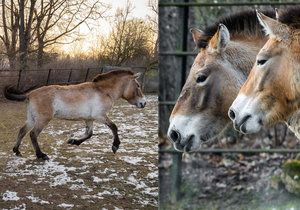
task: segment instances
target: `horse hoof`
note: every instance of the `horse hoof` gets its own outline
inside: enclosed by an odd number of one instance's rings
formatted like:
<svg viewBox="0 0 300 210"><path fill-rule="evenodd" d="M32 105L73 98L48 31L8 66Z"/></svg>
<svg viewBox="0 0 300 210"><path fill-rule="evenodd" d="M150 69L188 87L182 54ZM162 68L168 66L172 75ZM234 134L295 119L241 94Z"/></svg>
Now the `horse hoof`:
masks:
<svg viewBox="0 0 300 210"><path fill-rule="evenodd" d="M74 139L69 139L67 143L70 144L74 144L75 139L74 141Z"/></svg>
<svg viewBox="0 0 300 210"><path fill-rule="evenodd" d="M115 154L119 147L113 145L112 148L113 153Z"/></svg>
<svg viewBox="0 0 300 210"><path fill-rule="evenodd" d="M16 156L21 157L22 157L21 153L20 152L16 152L18 153L15 153Z"/></svg>
<svg viewBox="0 0 300 210"><path fill-rule="evenodd" d="M41 154L37 154L37 158L43 160L49 160L49 158L46 154L42 153Z"/></svg>
<svg viewBox="0 0 300 210"><path fill-rule="evenodd" d="M72 145L76 145L78 146L82 143L80 142L75 139L69 139L67 143Z"/></svg>
<svg viewBox="0 0 300 210"><path fill-rule="evenodd" d="M14 146L13 151L17 157L18 156L21 157L22 156L20 152L17 148L15 148Z"/></svg>

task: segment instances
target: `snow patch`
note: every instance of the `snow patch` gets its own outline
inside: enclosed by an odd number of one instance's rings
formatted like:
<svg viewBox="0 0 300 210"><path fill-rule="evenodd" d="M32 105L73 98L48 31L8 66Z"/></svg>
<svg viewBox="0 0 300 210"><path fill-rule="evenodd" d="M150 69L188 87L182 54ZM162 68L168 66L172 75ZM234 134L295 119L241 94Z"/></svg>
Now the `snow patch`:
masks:
<svg viewBox="0 0 300 210"><path fill-rule="evenodd" d="M95 176L92 176L93 180L93 182L98 183L103 182L107 182L111 180L107 178L105 178L103 179Z"/></svg>
<svg viewBox="0 0 300 210"><path fill-rule="evenodd" d="M156 171L148 173L147 176L147 178L152 179L157 179L158 177L158 172L156 169Z"/></svg>
<svg viewBox="0 0 300 210"><path fill-rule="evenodd" d="M39 198L32 195L31 196L27 196L28 199L32 201L31 202L35 203L46 204L50 204L50 202L49 201L45 201Z"/></svg>
<svg viewBox="0 0 300 210"><path fill-rule="evenodd" d="M144 162L143 158L141 157L136 157L126 156L122 156L124 157L120 157L120 159L128 163L135 165L140 162Z"/></svg>
<svg viewBox="0 0 300 210"><path fill-rule="evenodd" d="M5 201L17 201L21 199L17 196L17 192L9 191L7 190L4 194L3 192L2 199Z"/></svg>
<svg viewBox="0 0 300 210"><path fill-rule="evenodd" d="M70 204L62 203L63 204L59 204L58 207L69 209L73 208L74 206L74 204Z"/></svg>

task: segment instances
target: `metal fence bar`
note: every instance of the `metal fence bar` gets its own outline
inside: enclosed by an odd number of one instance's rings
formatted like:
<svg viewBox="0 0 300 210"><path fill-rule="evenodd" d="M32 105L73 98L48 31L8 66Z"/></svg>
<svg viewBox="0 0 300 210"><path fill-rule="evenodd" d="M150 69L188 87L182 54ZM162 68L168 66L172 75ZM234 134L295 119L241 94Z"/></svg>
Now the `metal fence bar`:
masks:
<svg viewBox="0 0 300 210"><path fill-rule="evenodd" d="M180 198L180 189L182 177L181 170L182 172L182 153L175 153L177 154L173 154L172 160L171 175L172 173L171 191L172 192L171 197L171 201L172 203L176 203Z"/></svg>
<svg viewBox="0 0 300 210"><path fill-rule="evenodd" d="M197 151L191 152L189 152L189 154L202 153L202 154L209 153L246 153L250 154L261 153L300 153L300 149L202 149ZM173 149L162 149L157 152L162 153L168 153L173 154L184 153Z"/></svg>
<svg viewBox="0 0 300 210"><path fill-rule="evenodd" d="M20 86L21 77L22 73L22 70L19 71L19 72L17 86L17 90L19 90Z"/></svg>
<svg viewBox="0 0 300 210"><path fill-rule="evenodd" d="M72 74L72 70L71 68L68 78L68 82L69 84Z"/></svg>
<svg viewBox="0 0 300 210"><path fill-rule="evenodd" d="M176 101L160 101L159 100L158 105L175 105L176 103Z"/></svg>
<svg viewBox="0 0 300 210"><path fill-rule="evenodd" d="M90 68L87 68L87 71L85 77L84 82L86 82L89 74Z"/></svg>
<svg viewBox="0 0 300 210"><path fill-rule="evenodd" d="M179 51L171 51L167 52L160 52L159 55L164 56L195 56L198 54L195 52Z"/></svg>
<svg viewBox="0 0 300 210"><path fill-rule="evenodd" d="M251 6L262 5L260 6L267 5L278 5L276 6L283 5L296 5L300 3L300 1L296 1L292 2L236 2L230 3L232 2L216 3L207 3L193 2L185 3L163 2L159 3L159 7L170 7L172 6L177 7L205 7L228 6Z"/></svg>
<svg viewBox="0 0 300 210"><path fill-rule="evenodd" d="M52 69L49 69L48 72L46 84L47 86L49 83L50 78Z"/></svg>

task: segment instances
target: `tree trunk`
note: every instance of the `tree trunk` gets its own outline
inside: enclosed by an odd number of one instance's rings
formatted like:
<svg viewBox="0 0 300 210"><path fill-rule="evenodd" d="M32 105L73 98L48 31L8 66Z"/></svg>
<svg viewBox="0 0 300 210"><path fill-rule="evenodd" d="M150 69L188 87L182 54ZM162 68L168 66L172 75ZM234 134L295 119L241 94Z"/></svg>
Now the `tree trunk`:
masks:
<svg viewBox="0 0 300 210"><path fill-rule="evenodd" d="M44 50L44 45L43 41L39 41L38 47L37 58L37 67L40 68L43 66L44 62L44 53L43 48Z"/></svg>
<svg viewBox="0 0 300 210"><path fill-rule="evenodd" d="M16 58L15 54L9 54L7 55L8 57L10 69L11 70L16 70Z"/></svg>
<svg viewBox="0 0 300 210"><path fill-rule="evenodd" d="M25 0L20 0L19 7L20 22L19 35L19 45L20 45L19 49L20 53L20 69L21 71L26 69L28 66L27 67L28 59L28 52L29 44L31 37L31 30L33 18L33 15L35 7L36 0L31 0L30 3L29 13L27 18L27 22L25 19Z"/></svg>
<svg viewBox="0 0 300 210"><path fill-rule="evenodd" d="M19 42L20 60L20 70L22 70L26 69L27 63L27 52L26 45L25 28L25 19L24 12L25 2L24 0L20 0L19 9L20 20L19 37Z"/></svg>

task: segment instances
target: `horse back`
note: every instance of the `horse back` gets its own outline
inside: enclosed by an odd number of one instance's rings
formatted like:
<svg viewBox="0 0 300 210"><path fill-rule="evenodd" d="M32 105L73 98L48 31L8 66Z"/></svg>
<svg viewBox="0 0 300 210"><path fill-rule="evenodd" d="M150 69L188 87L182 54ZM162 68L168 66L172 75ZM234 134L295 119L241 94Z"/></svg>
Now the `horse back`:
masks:
<svg viewBox="0 0 300 210"><path fill-rule="evenodd" d="M30 103L32 103L39 113L44 113L48 116L64 119L76 120L77 119L95 119L105 115L105 113L112 107L112 102L107 98L105 94L97 89L94 88L92 83L87 82L77 85L72 85L66 86L54 85L42 87L35 90L29 93L28 96Z"/></svg>

